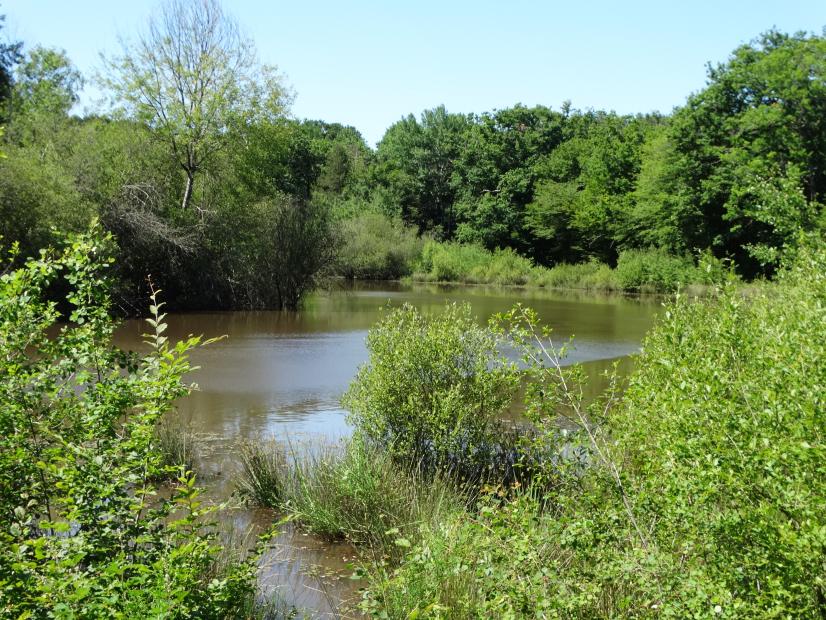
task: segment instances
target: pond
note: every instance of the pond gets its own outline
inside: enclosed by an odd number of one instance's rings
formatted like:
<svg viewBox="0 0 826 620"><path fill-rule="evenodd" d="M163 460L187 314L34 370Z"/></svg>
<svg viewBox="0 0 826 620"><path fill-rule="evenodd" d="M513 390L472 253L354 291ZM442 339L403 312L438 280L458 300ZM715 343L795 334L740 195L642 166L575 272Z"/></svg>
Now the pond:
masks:
<svg viewBox="0 0 826 620"><path fill-rule="evenodd" d="M178 405L182 417L190 423L199 440L200 454L197 473L210 498L220 501L231 497L238 462L236 446L245 439L273 438L297 447L341 440L351 432L339 400L360 365L367 361L365 338L370 327L391 307L408 303L427 313L438 313L447 302L469 303L480 322L519 303L534 308L543 322L553 327L556 342L562 343L574 337L568 362L583 362L594 391L599 390L598 374L614 360L637 352L661 305L661 300L529 289L382 283L356 283L311 295L300 312L272 311L170 314L167 335L173 341L191 334L224 338L192 353L193 364L201 367L189 377L200 387ZM336 613L336 609L356 597L361 584L351 579L354 549L347 545L330 545L289 526L285 526L261 561L260 584L265 593L275 589L289 603L304 608L317 617ZM226 513L236 530L257 533L278 518L272 512L238 507ZM128 320L116 335L119 346L141 350L145 322Z"/></svg>

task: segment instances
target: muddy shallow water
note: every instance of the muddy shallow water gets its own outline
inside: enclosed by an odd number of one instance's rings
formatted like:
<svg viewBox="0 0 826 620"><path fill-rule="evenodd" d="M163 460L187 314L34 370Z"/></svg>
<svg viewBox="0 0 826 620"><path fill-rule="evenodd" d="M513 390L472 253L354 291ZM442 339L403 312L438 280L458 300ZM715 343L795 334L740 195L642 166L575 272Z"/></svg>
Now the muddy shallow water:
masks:
<svg viewBox="0 0 826 620"><path fill-rule="evenodd" d="M321 442L334 443L351 433L339 401L359 365L367 360L365 338L368 329L392 306L410 303L424 312L438 312L446 302L468 302L481 322L520 303L534 308L544 322L552 326L557 343L574 336L574 347L567 361L584 362L594 391L599 389L598 375L613 359L635 353L660 307L659 300L533 290L404 284L382 282L349 286L311 296L300 312L235 312L170 314L167 334L172 341L192 334L225 338L193 352L192 361L201 368L190 376L200 387L178 405L181 416L190 423L201 444L198 474L209 498L218 501L230 498L238 463L236 445L244 439L273 438L300 450ZM361 583L352 579L354 551L349 545L324 543L287 524L261 560L260 583L264 594L277 590L286 601L321 617L340 614L357 596ZM278 518L271 511L235 507L225 517L237 531L260 532ZM117 334L118 344L124 348L143 349L141 335L146 329L145 323L135 320L126 322Z"/></svg>

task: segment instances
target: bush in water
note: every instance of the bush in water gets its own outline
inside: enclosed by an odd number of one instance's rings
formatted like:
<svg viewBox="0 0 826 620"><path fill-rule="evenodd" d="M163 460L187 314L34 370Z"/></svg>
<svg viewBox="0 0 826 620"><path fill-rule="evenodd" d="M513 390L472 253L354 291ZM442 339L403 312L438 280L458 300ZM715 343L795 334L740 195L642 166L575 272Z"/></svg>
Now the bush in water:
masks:
<svg viewBox="0 0 826 620"><path fill-rule="evenodd" d="M408 304L392 312L371 329L367 338L370 361L360 369L343 399L358 434L411 464L437 465L456 459L473 462L483 447L490 443L495 421L510 403L518 384L517 370L497 350L498 338L489 330L478 325L467 305L450 305L439 315L425 316Z"/></svg>

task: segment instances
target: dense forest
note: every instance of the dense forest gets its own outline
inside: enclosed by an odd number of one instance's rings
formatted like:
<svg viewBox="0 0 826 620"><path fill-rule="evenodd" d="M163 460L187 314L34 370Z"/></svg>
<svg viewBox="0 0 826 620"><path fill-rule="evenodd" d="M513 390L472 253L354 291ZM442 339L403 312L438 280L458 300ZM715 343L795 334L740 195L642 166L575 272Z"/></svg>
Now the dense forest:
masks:
<svg viewBox="0 0 826 620"><path fill-rule="evenodd" d="M139 313L149 274L165 290L170 306L177 309L296 307L304 293L329 276L481 281L558 286L610 284L622 289L667 288L706 280L731 266L744 279L773 276L782 255L795 247L802 232L822 229L826 171L826 84L826 38L770 31L734 51L726 62L708 68L708 85L671 113L625 116L606 111L517 106L478 114L451 113L441 106L399 119L373 150L354 127L290 117L290 94L281 75L258 61L254 47L215 5L208 17L221 27L209 30L189 13L178 20L156 18L143 33L107 59L99 76L81 76L64 52L36 44L10 43L0 49L5 158L0 165L0 229L6 244L19 241L21 257L33 256L62 233L83 231L95 217L115 236L121 312ZM81 117L72 114L84 81L92 79L108 98L95 114Z"/></svg>

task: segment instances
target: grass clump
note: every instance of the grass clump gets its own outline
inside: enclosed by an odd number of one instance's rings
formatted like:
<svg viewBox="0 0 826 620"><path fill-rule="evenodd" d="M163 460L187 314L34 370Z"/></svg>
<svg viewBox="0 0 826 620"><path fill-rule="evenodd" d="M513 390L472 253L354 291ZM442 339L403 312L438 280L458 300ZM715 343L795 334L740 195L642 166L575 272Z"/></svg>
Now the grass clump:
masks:
<svg viewBox="0 0 826 620"><path fill-rule="evenodd" d="M357 438L338 445L317 447L300 454L293 452L289 456L283 447L274 442L248 443L241 448L242 470L237 482L239 494L251 503L284 511L309 532L330 540L345 540L361 546L365 552L382 560L400 557L406 549L420 538L420 530L423 526L439 522L463 506L462 496L453 481L442 475L422 472L400 466L388 452L369 445Z"/></svg>
<svg viewBox="0 0 826 620"><path fill-rule="evenodd" d="M175 477L180 474L181 470L188 471L194 471L197 454L197 440L191 426L178 415L171 413L163 417L156 425L154 431L154 448L160 456L162 468L167 472L167 477Z"/></svg>
<svg viewBox="0 0 826 620"><path fill-rule="evenodd" d="M452 482L441 476L428 476L400 467L386 451L376 449L356 439L339 446L308 454L296 462L289 485L288 511L309 531L326 538L347 540L365 546L378 558L398 558L413 544L418 542L422 528L441 522L447 515L461 510L463 503Z"/></svg>
<svg viewBox="0 0 826 620"><path fill-rule="evenodd" d="M236 482L238 494L247 502L261 506L277 509L282 508L286 497L287 486L290 475L287 459L285 452L274 440L267 442L247 442L240 445L239 451L241 466L241 471Z"/></svg>

